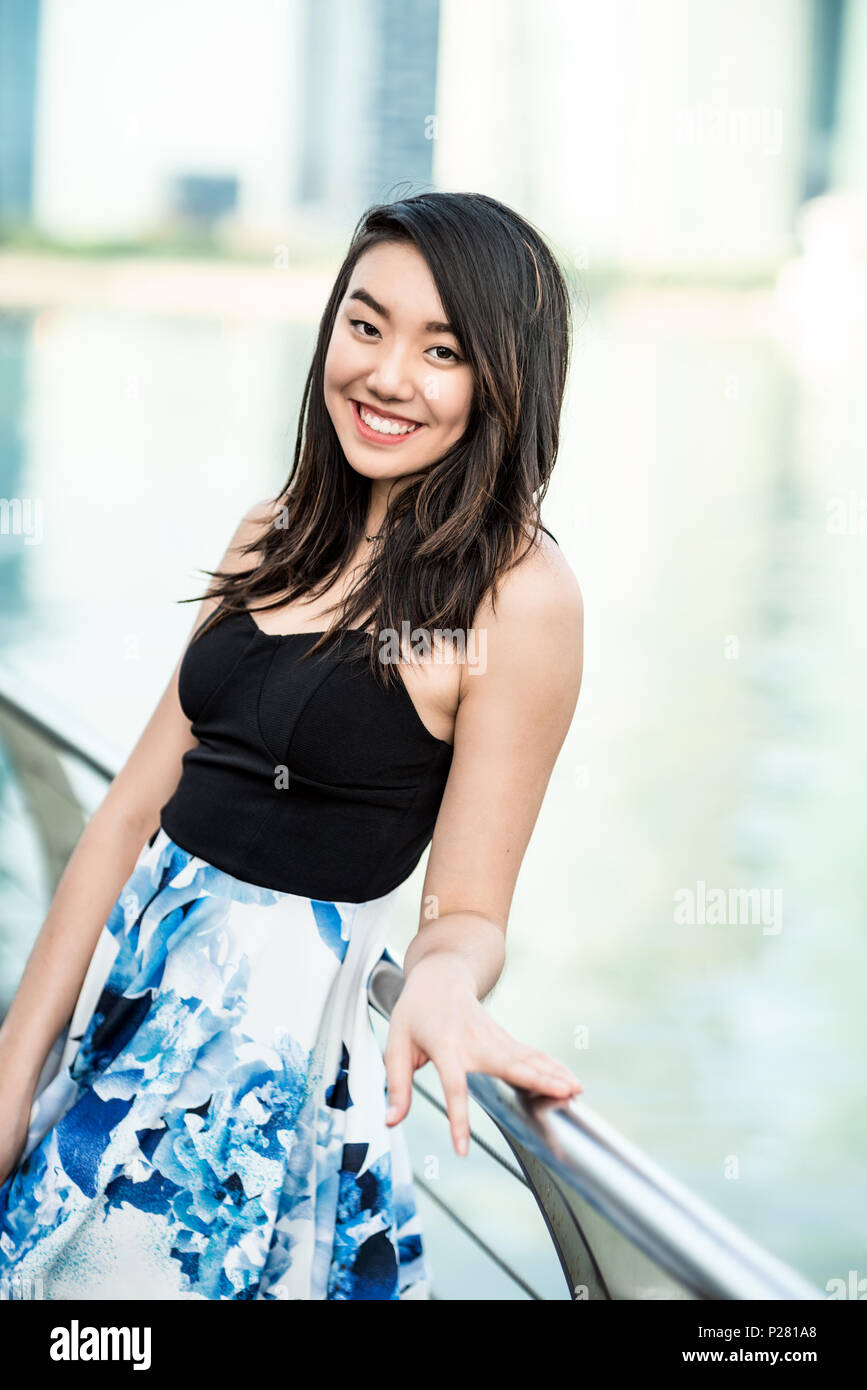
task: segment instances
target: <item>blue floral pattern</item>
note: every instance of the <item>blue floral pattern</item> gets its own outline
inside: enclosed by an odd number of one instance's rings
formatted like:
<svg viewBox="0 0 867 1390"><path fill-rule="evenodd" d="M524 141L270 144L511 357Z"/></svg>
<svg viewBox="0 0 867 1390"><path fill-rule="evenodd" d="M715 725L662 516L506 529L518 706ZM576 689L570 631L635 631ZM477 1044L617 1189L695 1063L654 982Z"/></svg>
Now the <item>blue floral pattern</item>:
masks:
<svg viewBox="0 0 867 1390"><path fill-rule="evenodd" d="M161 829L142 851L103 928L70 1025L56 1044L39 1084L22 1158L0 1189L0 1279L39 1280L44 1298L277 1299L400 1299L429 1297L429 1278L403 1130L385 1126L385 1070L368 1012L366 982L384 947L395 893L366 904L320 902L243 882L180 847Z"/></svg>

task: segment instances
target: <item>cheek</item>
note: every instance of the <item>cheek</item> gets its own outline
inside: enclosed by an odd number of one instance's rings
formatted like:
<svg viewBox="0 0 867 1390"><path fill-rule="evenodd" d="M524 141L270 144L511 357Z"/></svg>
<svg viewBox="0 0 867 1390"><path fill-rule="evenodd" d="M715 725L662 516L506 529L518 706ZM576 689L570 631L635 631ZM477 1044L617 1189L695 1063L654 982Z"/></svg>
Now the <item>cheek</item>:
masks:
<svg viewBox="0 0 867 1390"><path fill-rule="evenodd" d="M468 419L472 400L472 386L469 381L449 381L440 391L439 413L443 423L452 428L464 427Z"/></svg>
<svg viewBox="0 0 867 1390"><path fill-rule="evenodd" d="M338 390L352 378L354 367L352 345L346 341L342 334L335 333L332 337L324 364L324 381L326 389Z"/></svg>

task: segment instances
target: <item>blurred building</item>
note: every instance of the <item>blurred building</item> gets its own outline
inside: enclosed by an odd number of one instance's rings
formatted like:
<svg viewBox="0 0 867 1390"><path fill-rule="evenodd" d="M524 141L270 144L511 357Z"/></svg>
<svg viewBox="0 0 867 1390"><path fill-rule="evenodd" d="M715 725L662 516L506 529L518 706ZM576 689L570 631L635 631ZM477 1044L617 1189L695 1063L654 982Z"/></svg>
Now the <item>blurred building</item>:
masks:
<svg viewBox="0 0 867 1390"><path fill-rule="evenodd" d="M40 0L0 0L0 224L28 222L32 216L35 135L36 69L40 11Z"/></svg>
<svg viewBox="0 0 867 1390"><path fill-rule="evenodd" d="M867 5L858 0L649 0L472 0L221 0L124 0L0 0L0 215L5 223L30 215L39 231L61 240L134 241L203 233L229 248L264 249L284 241L302 256L312 249L330 256L368 203L435 186L488 192L520 207L583 264L623 271L768 273L791 253L799 205L829 188L867 191Z"/></svg>
<svg viewBox="0 0 867 1390"><path fill-rule="evenodd" d="M425 125L435 108L440 0L282 0L245 7L234 0L191 0L117 4L115 0L0 0L3 37L3 212L29 207L37 226L52 238L134 240L179 228L229 230L266 242L302 226L346 231L367 202L392 196L399 183L413 191L431 186L433 145Z"/></svg>

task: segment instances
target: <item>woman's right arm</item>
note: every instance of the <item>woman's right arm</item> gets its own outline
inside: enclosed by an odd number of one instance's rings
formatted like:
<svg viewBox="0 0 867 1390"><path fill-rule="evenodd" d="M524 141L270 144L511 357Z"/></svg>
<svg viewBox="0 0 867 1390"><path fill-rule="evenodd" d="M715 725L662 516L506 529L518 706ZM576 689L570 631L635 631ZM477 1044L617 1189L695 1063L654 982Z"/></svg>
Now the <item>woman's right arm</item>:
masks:
<svg viewBox="0 0 867 1390"><path fill-rule="evenodd" d="M63 872L43 924L33 946L12 1003L0 1027L0 1183L12 1169L26 1137L27 1122L39 1077L55 1039L69 1022L99 936L147 838L158 828L160 811L178 786L184 753L197 743L178 699L178 673L190 636L217 605L216 598L203 599L165 692L132 751L85 828ZM260 502L247 512L235 532L218 568L233 572L250 567L256 558L239 552L273 515L269 502Z"/></svg>

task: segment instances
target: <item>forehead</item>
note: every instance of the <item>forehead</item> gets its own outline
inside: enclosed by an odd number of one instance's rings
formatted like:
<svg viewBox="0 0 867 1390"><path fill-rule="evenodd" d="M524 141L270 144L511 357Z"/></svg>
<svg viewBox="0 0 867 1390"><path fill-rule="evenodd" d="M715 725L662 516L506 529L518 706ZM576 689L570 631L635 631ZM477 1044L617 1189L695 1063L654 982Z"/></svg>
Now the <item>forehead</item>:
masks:
<svg viewBox="0 0 867 1390"><path fill-rule="evenodd" d="M427 321L440 321L443 325L447 317L429 267L420 252L410 243L379 243L367 250L359 259L350 276L346 299L361 289L383 309L390 320L423 324Z"/></svg>
<svg viewBox="0 0 867 1390"><path fill-rule="evenodd" d="M390 275L397 274L408 277L415 276L428 279L433 283L426 261L414 244L407 242L379 242L370 247L360 256L350 280L350 285L360 273L371 275Z"/></svg>

